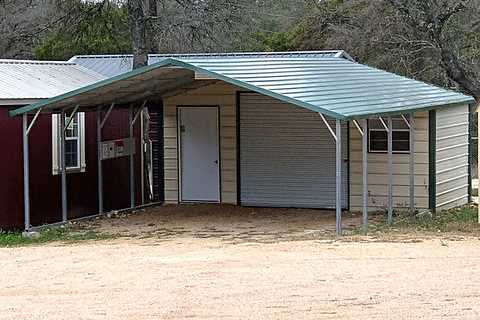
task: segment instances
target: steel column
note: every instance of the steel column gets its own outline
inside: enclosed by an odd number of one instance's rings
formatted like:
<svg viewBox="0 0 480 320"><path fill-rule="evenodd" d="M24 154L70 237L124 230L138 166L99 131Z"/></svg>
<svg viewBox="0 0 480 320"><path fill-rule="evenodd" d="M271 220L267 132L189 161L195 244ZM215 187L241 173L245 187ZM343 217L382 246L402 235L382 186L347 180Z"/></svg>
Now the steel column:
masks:
<svg viewBox="0 0 480 320"><path fill-rule="evenodd" d="M341 132L341 121L337 119L336 122L336 182L336 231L337 235L342 235L342 186L342 155Z"/></svg>
<svg viewBox="0 0 480 320"><path fill-rule="evenodd" d="M409 204L411 214L415 214L415 138L414 113L411 113L409 118L410 118L409 124L410 126L409 135L410 133L410 147L409 168L410 188L409 192L410 200L410 206Z"/></svg>
<svg viewBox="0 0 480 320"><path fill-rule="evenodd" d="M366 233L368 230L368 171L368 129L367 120L363 118L362 123L363 132L362 141L362 167L363 189L362 188L363 196L363 206L362 210L363 214L363 231Z"/></svg>
<svg viewBox="0 0 480 320"><path fill-rule="evenodd" d="M66 176L65 153L65 111L62 109L60 116L60 152L59 150L60 161L59 161L61 169L61 183L62 205L62 222L66 222L68 218L67 211L67 180Z"/></svg>
<svg viewBox="0 0 480 320"><path fill-rule="evenodd" d="M140 184L141 186L141 204L144 205L145 203L145 173L144 166L145 161L144 157L145 147L144 126L144 113L146 108L143 108L140 114L140 138L141 146L140 150L141 174L140 178L141 182Z"/></svg>
<svg viewBox="0 0 480 320"><path fill-rule="evenodd" d="M388 128L387 132L388 138L388 190L388 224L393 224L393 141L393 133L392 118L388 116Z"/></svg>
<svg viewBox="0 0 480 320"><path fill-rule="evenodd" d="M30 205L29 182L29 149L28 126L28 114L24 113L22 117L23 123L23 162L24 184L24 217L25 231L29 232L31 227L30 218Z"/></svg>
<svg viewBox="0 0 480 320"><path fill-rule="evenodd" d="M135 207L135 183L134 162L134 156L133 152L134 144L134 135L133 108L131 105L129 108L129 126L130 146L131 150L130 151L130 157L129 155L130 163L130 207L133 208Z"/></svg>
<svg viewBox="0 0 480 320"><path fill-rule="evenodd" d="M96 112L97 132L97 171L98 169L97 177L98 199L98 210L99 214L102 214L104 209L103 204L103 178L102 155L102 143L101 145L102 137L102 123L101 116L102 108L98 107Z"/></svg>

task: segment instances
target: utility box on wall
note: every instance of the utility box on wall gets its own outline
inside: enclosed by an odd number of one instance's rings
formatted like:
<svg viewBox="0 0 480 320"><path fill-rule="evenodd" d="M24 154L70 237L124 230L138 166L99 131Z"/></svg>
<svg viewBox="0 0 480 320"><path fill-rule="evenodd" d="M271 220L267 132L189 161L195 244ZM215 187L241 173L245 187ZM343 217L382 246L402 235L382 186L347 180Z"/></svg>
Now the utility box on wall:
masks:
<svg viewBox="0 0 480 320"><path fill-rule="evenodd" d="M108 141L102 141L102 160L112 159L121 157L128 156L135 154L135 143L134 139L128 138L123 138L125 139L120 139Z"/></svg>

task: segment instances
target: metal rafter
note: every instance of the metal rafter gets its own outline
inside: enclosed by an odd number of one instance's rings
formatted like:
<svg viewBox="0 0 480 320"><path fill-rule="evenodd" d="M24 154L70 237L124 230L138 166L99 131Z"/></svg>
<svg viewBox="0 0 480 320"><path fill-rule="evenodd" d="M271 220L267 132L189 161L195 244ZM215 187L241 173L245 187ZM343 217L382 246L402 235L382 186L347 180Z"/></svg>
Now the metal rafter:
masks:
<svg viewBox="0 0 480 320"><path fill-rule="evenodd" d="M68 120L64 128L64 132L66 132L66 131L70 125L74 118L79 108L79 105L76 105L68 119Z"/></svg>
<svg viewBox="0 0 480 320"><path fill-rule="evenodd" d="M319 113L320 116L322 120L330 132L335 141L337 141L337 136L328 122L322 113Z"/></svg>
<svg viewBox="0 0 480 320"><path fill-rule="evenodd" d="M115 105L115 102L114 102L110 104L110 106L107 111L103 119L100 119L99 127L102 129L103 128L111 113ZM101 107L97 108L98 109L96 110L101 112Z"/></svg>
<svg viewBox="0 0 480 320"><path fill-rule="evenodd" d="M362 137L364 136L364 132L366 132L363 128L363 131L361 127L360 129L360 127L357 120L353 119L355 120L352 120L352 121L356 127Z"/></svg>

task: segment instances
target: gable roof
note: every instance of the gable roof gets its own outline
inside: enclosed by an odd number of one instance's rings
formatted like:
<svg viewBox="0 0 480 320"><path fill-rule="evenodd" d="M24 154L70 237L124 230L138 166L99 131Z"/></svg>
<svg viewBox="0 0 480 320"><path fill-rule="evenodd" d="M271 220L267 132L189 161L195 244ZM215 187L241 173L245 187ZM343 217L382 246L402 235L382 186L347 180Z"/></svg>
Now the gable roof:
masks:
<svg viewBox="0 0 480 320"><path fill-rule="evenodd" d="M106 78L102 75L78 65L68 62L48 61L12 60L4 59L0 59L0 104L5 105L28 104L28 101L49 98L62 94L99 81Z"/></svg>
<svg viewBox="0 0 480 320"><path fill-rule="evenodd" d="M207 53L185 54L148 54L148 65L154 64L168 58L179 59L192 59L196 60L205 59L231 59L246 58L250 59L257 58L265 59L288 58L330 58L335 57L347 59L353 61L353 60L344 50L326 50L322 51L307 51L285 52L252 52L230 53ZM126 55L80 55L72 57L69 61L85 67L101 74L107 77L113 77L133 70L133 55Z"/></svg>
<svg viewBox="0 0 480 320"><path fill-rule="evenodd" d="M180 75L194 78L198 73L213 79L221 80L239 87L256 92L317 112L339 119L347 119L394 114L399 114L445 106L473 103L474 99L468 96L353 62L343 58L336 57L280 58L248 57L230 58L174 59L168 58L154 64L125 73L120 75L26 107L11 111L11 116L17 115L44 107L52 109L75 105L99 105L113 102L120 103L129 101L127 97L142 94L143 99L160 94L159 88L168 87L167 82L158 83L163 79L177 82Z"/></svg>

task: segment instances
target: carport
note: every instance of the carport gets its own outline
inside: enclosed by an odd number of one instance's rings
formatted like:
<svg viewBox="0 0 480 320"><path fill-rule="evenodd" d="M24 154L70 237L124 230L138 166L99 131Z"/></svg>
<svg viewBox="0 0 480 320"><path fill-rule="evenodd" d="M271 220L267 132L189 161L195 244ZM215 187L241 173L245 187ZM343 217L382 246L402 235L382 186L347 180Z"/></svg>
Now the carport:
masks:
<svg viewBox="0 0 480 320"><path fill-rule="evenodd" d="M130 137L133 138L133 126L140 112L149 99L162 99L181 94L221 81L317 113L319 126L326 126L331 136L331 143L335 143L335 202L337 235L342 233L342 141L347 138L342 135L342 123L352 122L362 137L363 226L366 232L368 225L368 131L367 119L377 118L387 134L388 158L388 223L393 221L393 185L392 181L393 163L392 137L393 133L392 116L400 116L409 129L410 154L409 163L409 211L415 212L415 184L414 180L415 164L415 141L414 116L416 112L441 107L472 103L473 98L361 65L340 57L332 57L317 59L289 58L210 58L177 59L167 58L162 61L29 106L10 111L11 116L23 116L24 147L25 229L29 231L29 178L28 135L39 113L59 113L63 118L68 111L71 115L78 111L97 112L98 169L98 208L102 212L101 129L113 108L130 108ZM62 207L63 219L67 222L66 185L64 134L63 135L60 162L62 169ZM130 185L134 186L133 159L130 155ZM69 120L62 120L62 130L69 126ZM133 188L131 188L131 205L135 204ZM29 114L33 115L32 122L28 121Z"/></svg>

